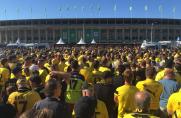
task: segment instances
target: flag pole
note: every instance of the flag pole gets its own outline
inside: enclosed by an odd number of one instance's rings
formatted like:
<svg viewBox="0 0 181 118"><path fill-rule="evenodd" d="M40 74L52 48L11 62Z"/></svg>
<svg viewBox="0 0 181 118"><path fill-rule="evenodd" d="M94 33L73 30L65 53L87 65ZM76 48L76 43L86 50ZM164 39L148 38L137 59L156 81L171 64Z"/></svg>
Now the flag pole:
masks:
<svg viewBox="0 0 181 118"><path fill-rule="evenodd" d="M148 6L146 4L144 9L146 13L145 15L146 17L146 24L148 24L148 11L147 13L148 9ZM146 41L148 37L148 33L147 35L148 32L146 28Z"/></svg>
<svg viewBox="0 0 181 118"><path fill-rule="evenodd" d="M116 11L117 9L116 2L113 9L114 11L115 23L115 42L116 40L117 36L116 33L117 35L116 30Z"/></svg>

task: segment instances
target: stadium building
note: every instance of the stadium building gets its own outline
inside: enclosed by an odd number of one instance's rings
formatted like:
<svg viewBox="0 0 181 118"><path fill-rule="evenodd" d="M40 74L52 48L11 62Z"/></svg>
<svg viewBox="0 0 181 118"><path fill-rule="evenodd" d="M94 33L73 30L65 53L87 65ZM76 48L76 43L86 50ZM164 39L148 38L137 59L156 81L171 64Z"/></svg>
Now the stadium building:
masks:
<svg viewBox="0 0 181 118"><path fill-rule="evenodd" d="M32 43L55 43L61 38L65 43L69 44L73 44L78 42L82 38L84 38L86 43L90 43L93 38L96 42L101 43L140 43L144 40L150 41L152 38L154 42L155 41L167 40L171 40L175 41L179 37L181 36L181 19L155 19L133 18L85 18L81 19L77 18L78 19L40 19L18 20L10 20L0 21L0 44L4 44L12 42L13 44L19 38L21 42Z"/></svg>

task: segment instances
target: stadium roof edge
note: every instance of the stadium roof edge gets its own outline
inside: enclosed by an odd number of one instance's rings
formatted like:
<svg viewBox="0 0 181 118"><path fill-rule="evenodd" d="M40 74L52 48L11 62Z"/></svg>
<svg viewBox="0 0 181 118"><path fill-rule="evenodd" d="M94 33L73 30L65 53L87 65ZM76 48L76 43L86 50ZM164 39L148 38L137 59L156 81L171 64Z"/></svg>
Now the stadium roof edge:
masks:
<svg viewBox="0 0 181 118"><path fill-rule="evenodd" d="M181 19L177 19L165 18L46 18L48 19L42 18L44 19L12 19L4 20L0 20L0 22L15 21L25 21L29 20L36 21L36 20L40 21L43 20L41 21L46 20L77 20L75 19L84 20L96 20L101 19L99 20L108 19L108 20L111 19L109 20L114 19L120 19L121 20L122 19L129 20L133 19L131 20L145 20L143 19L147 20L145 19L150 20L176 20L180 21Z"/></svg>

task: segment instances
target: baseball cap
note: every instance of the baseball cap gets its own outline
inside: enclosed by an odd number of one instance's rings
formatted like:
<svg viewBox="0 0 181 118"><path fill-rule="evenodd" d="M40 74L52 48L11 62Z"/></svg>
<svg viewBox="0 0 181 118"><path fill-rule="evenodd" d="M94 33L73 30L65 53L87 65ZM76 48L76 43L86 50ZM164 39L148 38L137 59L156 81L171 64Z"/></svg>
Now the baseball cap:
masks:
<svg viewBox="0 0 181 118"><path fill-rule="evenodd" d="M38 71L39 69L38 65L34 65L34 64L30 66L29 69L30 71L35 72L33 71Z"/></svg>

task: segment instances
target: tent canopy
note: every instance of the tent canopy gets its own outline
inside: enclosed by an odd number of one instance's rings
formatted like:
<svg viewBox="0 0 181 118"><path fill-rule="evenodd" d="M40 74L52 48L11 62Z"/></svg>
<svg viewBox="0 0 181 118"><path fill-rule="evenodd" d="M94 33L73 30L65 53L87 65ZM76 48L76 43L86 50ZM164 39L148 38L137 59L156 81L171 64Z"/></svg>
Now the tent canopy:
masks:
<svg viewBox="0 0 181 118"><path fill-rule="evenodd" d="M93 39L91 42L91 44L96 44L95 40Z"/></svg>
<svg viewBox="0 0 181 118"><path fill-rule="evenodd" d="M21 43L19 37L16 42L16 44L20 44Z"/></svg>
<svg viewBox="0 0 181 118"><path fill-rule="evenodd" d="M83 38L81 38L79 42L76 44L86 44Z"/></svg>
<svg viewBox="0 0 181 118"><path fill-rule="evenodd" d="M65 44L62 39L61 37L58 42L55 44Z"/></svg>

